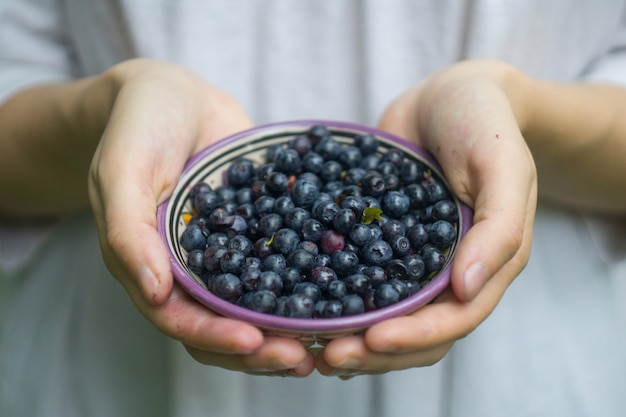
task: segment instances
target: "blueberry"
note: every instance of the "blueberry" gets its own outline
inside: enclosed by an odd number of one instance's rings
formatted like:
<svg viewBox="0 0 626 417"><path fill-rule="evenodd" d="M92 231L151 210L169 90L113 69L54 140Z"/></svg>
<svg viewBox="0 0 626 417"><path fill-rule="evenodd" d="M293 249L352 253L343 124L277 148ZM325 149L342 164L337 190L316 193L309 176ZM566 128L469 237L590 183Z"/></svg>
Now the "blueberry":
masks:
<svg viewBox="0 0 626 417"><path fill-rule="evenodd" d="M449 198L448 192L444 184L438 181L436 182L430 182L424 186L425 191L429 202L433 204L441 200Z"/></svg>
<svg viewBox="0 0 626 417"><path fill-rule="evenodd" d="M245 255L242 251L230 249L224 252L220 260L220 267L222 272L238 275L242 273L244 269L245 265Z"/></svg>
<svg viewBox="0 0 626 417"><path fill-rule="evenodd" d="M238 204L242 205L243 204L252 204L253 202L252 191L250 187L245 187L237 190L235 194L235 200Z"/></svg>
<svg viewBox="0 0 626 417"><path fill-rule="evenodd" d="M326 182L331 182L336 181L339 179L343 169L340 163L336 161L332 160L327 160L323 165L319 175L322 180Z"/></svg>
<svg viewBox="0 0 626 417"><path fill-rule="evenodd" d="M426 268L423 258L418 254L412 254L407 256L403 260L407 268L408 279L413 280L418 280L422 278L426 270Z"/></svg>
<svg viewBox="0 0 626 417"><path fill-rule="evenodd" d="M300 156L296 150L292 149L283 149L276 153L273 161L275 166L275 169L287 175L293 175L297 174L300 170L302 166L302 162Z"/></svg>
<svg viewBox="0 0 626 417"><path fill-rule="evenodd" d="M398 175L398 167L394 164L390 162L384 162L384 161L379 164L376 171L384 177L391 175Z"/></svg>
<svg viewBox="0 0 626 417"><path fill-rule="evenodd" d="M399 176L402 181L407 184L415 183L423 177L424 173L422 168L417 162L413 161L405 161L400 167L399 172Z"/></svg>
<svg viewBox="0 0 626 417"><path fill-rule="evenodd" d="M277 295L281 293L283 289L283 282L282 278L280 274L274 271L266 270L261 273L258 279L257 284L257 291L266 290L271 292Z"/></svg>
<svg viewBox="0 0 626 417"><path fill-rule="evenodd" d="M320 300L322 295L320 288L316 285L310 282L302 282L295 285L293 290L293 294L298 294L303 295L312 300L314 303Z"/></svg>
<svg viewBox="0 0 626 417"><path fill-rule="evenodd" d="M250 266L245 268L240 277L243 287L244 291L248 292L256 290L257 288L258 281L262 272L260 266Z"/></svg>
<svg viewBox="0 0 626 417"><path fill-rule="evenodd" d="M363 192L366 196L378 197L382 196L386 190L386 185L383 177L380 173L374 172L369 172L363 177L361 181Z"/></svg>
<svg viewBox="0 0 626 417"><path fill-rule="evenodd" d="M223 299L232 302L237 301L243 292L243 286L241 280L235 275L231 273L225 273L221 274L218 274L215 278L212 285L212 290L214 294Z"/></svg>
<svg viewBox="0 0 626 417"><path fill-rule="evenodd" d="M343 316L347 316L361 314L365 312L365 306L362 298L355 294L348 294L340 300L342 304L343 308Z"/></svg>
<svg viewBox="0 0 626 417"><path fill-rule="evenodd" d="M422 258L424 262L427 272L433 272L441 270L441 269L445 263L445 257L441 251L431 244L427 244L422 247L418 253Z"/></svg>
<svg viewBox="0 0 626 417"><path fill-rule="evenodd" d="M282 172L273 172L266 178L265 185L266 189L270 194L280 196L287 188L289 184L289 180L287 176Z"/></svg>
<svg viewBox="0 0 626 417"><path fill-rule="evenodd" d="M187 265L192 272L199 275L203 273L204 267L204 250L200 249L194 249L189 252L187 258Z"/></svg>
<svg viewBox="0 0 626 417"><path fill-rule="evenodd" d="M445 220L438 220L431 224L429 231L429 237L431 242L437 247L441 249L447 248L451 246L456 240L457 234L456 230L453 224Z"/></svg>
<svg viewBox="0 0 626 417"><path fill-rule="evenodd" d="M400 221L395 219L391 219L381 226L381 228L383 235L383 239L389 242L394 238L400 236L405 236L406 232L406 226Z"/></svg>
<svg viewBox="0 0 626 417"><path fill-rule="evenodd" d="M403 280L395 278L388 280L388 283L394 287L398 293L399 295L399 299L402 300L408 297L409 295L409 288L407 284L408 281Z"/></svg>
<svg viewBox="0 0 626 417"><path fill-rule="evenodd" d="M303 294L296 293L298 294L293 294L286 299L284 309L284 316L292 318L309 318L313 317L314 311L315 301Z"/></svg>
<svg viewBox="0 0 626 417"><path fill-rule="evenodd" d="M297 268L287 267L280 274L282 280L282 284L283 294L291 294L296 284L300 283L302 280L302 276Z"/></svg>
<svg viewBox="0 0 626 417"><path fill-rule="evenodd" d="M324 253L320 253L317 257L315 267L330 267L330 262L331 256L328 254Z"/></svg>
<svg viewBox="0 0 626 417"><path fill-rule="evenodd" d="M289 143L288 147L296 151L300 156L303 156L310 152L313 146L311 141L308 136L303 134L295 136Z"/></svg>
<svg viewBox="0 0 626 417"><path fill-rule="evenodd" d="M327 127L323 125L317 124L308 129L306 134L313 144L315 145L325 138L331 136L330 132Z"/></svg>
<svg viewBox="0 0 626 417"><path fill-rule="evenodd" d="M239 158L232 163L227 170L227 178L228 184L232 186L237 187L249 184L250 180L251 180L254 173L254 167L252 161L245 158Z"/></svg>
<svg viewBox="0 0 626 417"><path fill-rule="evenodd" d="M316 243L320 241L325 230L322 224L318 221L314 219L307 219L302 222L301 233L303 239Z"/></svg>
<svg viewBox="0 0 626 417"><path fill-rule="evenodd" d="M366 225L359 223L355 223L349 233L349 238L357 247L361 247L372 241L373 236L372 232L372 228Z"/></svg>
<svg viewBox="0 0 626 417"><path fill-rule="evenodd" d="M315 305L315 316L321 318L334 318L341 317L343 312L343 304L338 300L319 300Z"/></svg>
<svg viewBox="0 0 626 417"><path fill-rule="evenodd" d="M284 217L285 225L290 228L297 231L301 230L304 222L309 219L311 215L310 215L309 211L300 207L295 207L295 208L288 210Z"/></svg>
<svg viewBox="0 0 626 417"><path fill-rule="evenodd" d="M322 171L322 167L324 163L324 158L320 155L314 152L310 152L303 156L302 163L302 167L305 172L308 172L318 174Z"/></svg>
<svg viewBox="0 0 626 417"><path fill-rule="evenodd" d="M308 181L312 183L317 189L319 191L323 187L324 183L320 177L316 174L311 172L304 172L297 176L297 180Z"/></svg>
<svg viewBox="0 0 626 417"><path fill-rule="evenodd" d="M331 137L324 137L317 144L314 148L314 151L322 156L326 160L337 160L342 148L341 144Z"/></svg>
<svg viewBox="0 0 626 417"><path fill-rule="evenodd" d="M409 198L412 208L416 209L420 209L425 207L429 202L429 198L427 194L425 189L419 184L414 183L406 186L404 190L405 193Z"/></svg>
<svg viewBox="0 0 626 417"><path fill-rule="evenodd" d="M223 246L209 246L204 252L204 266L207 271L217 273L221 271L221 266L220 264L221 258L228 249Z"/></svg>
<svg viewBox="0 0 626 417"><path fill-rule="evenodd" d="M246 237L242 235L237 235L230 239L227 243L227 247L232 250L240 251L247 257L252 253L254 249L254 245L251 240Z"/></svg>
<svg viewBox="0 0 626 417"><path fill-rule="evenodd" d="M425 225L421 223L419 223L414 226L408 229L406 235L410 242L414 250L418 250L429 241L429 234L427 229Z"/></svg>
<svg viewBox="0 0 626 417"><path fill-rule="evenodd" d="M381 157L377 154L372 154L364 156L359 166L361 168L367 171L372 170L376 170L381 160Z"/></svg>
<svg viewBox="0 0 626 417"><path fill-rule="evenodd" d="M371 287L371 282L368 276L364 274L352 274L343 279L344 283L345 282L348 293L352 293L357 294L362 296L367 293Z"/></svg>
<svg viewBox="0 0 626 417"><path fill-rule="evenodd" d="M350 209L340 209L335 215L332 223L335 230L340 233L345 235L351 231L356 222L356 216L354 212Z"/></svg>
<svg viewBox="0 0 626 417"><path fill-rule="evenodd" d="M311 272L315 265L316 261L316 256L307 251L303 249L296 249L287 255L286 262L287 260L287 265L296 269L302 274L307 274Z"/></svg>
<svg viewBox="0 0 626 417"><path fill-rule="evenodd" d="M406 264L402 260L398 259L393 259L385 266L387 276L389 280L396 279L404 280L408 279L408 269Z"/></svg>
<svg viewBox="0 0 626 417"><path fill-rule="evenodd" d="M217 196L214 191L208 190L210 191L199 192L195 197L193 201L193 205L200 214L200 215L207 216L215 209L219 206L219 201Z"/></svg>
<svg viewBox="0 0 626 417"><path fill-rule="evenodd" d="M257 215L261 217L274 212L275 198L268 195L258 197L254 203L254 207Z"/></svg>
<svg viewBox="0 0 626 417"><path fill-rule="evenodd" d="M347 276L353 273L356 269L359 264L359 259L356 253L340 250L334 253L331 257L331 266L338 276Z"/></svg>
<svg viewBox="0 0 626 417"><path fill-rule="evenodd" d="M243 218L247 221L255 217L257 214L253 204L249 203L245 203L240 205L236 208L234 215L235 214Z"/></svg>
<svg viewBox="0 0 626 417"><path fill-rule="evenodd" d="M377 138L372 134L359 134L354 137L355 144L360 150L363 155L368 155L373 154L377 152L379 146L379 142Z"/></svg>
<svg viewBox="0 0 626 417"><path fill-rule="evenodd" d="M408 229L414 226L418 223L418 221L417 217L413 214L407 214L403 216L402 215L401 222L405 225L406 229Z"/></svg>
<svg viewBox="0 0 626 417"><path fill-rule="evenodd" d="M293 251L296 247L300 240L298 233L294 230L290 228L284 228L279 230L275 233L272 245L274 250L279 253L286 255Z"/></svg>
<svg viewBox="0 0 626 417"><path fill-rule="evenodd" d="M275 213L270 213L260 218L258 223L258 227L259 231L263 236L270 237L283 227L283 217Z"/></svg>
<svg viewBox="0 0 626 417"><path fill-rule="evenodd" d="M454 222L458 220L458 213L456 205L453 201L447 199L441 200L435 203L433 206L431 215L433 219L438 220L444 220L450 222Z"/></svg>
<svg viewBox="0 0 626 417"><path fill-rule="evenodd" d="M262 267L263 271L272 271L278 273L282 272L287 266L285 257L281 254L274 254L267 255L262 261Z"/></svg>
<svg viewBox="0 0 626 417"><path fill-rule="evenodd" d="M393 250L394 255L401 258L409 254L411 248L411 244L408 238L404 236L397 236L393 238L388 242Z"/></svg>
<svg viewBox="0 0 626 417"><path fill-rule="evenodd" d="M234 215L221 218L216 221L216 230L219 232L226 233L232 236L238 234L244 234L247 230L248 226L246 220L240 216Z"/></svg>
<svg viewBox="0 0 626 417"><path fill-rule="evenodd" d="M212 191L212 187L207 183L203 182L196 182L191 188L188 195L192 202L196 195L197 195L202 192L205 192Z"/></svg>
<svg viewBox="0 0 626 417"><path fill-rule="evenodd" d="M387 281L387 275L385 269L379 266L371 266L366 269L363 273L369 277L372 287L376 288Z"/></svg>
<svg viewBox="0 0 626 417"><path fill-rule="evenodd" d="M310 207L319 195L319 190L312 181L306 180L297 180L291 190L291 196L296 206L306 208Z"/></svg>
<svg viewBox="0 0 626 417"><path fill-rule="evenodd" d="M263 259L270 255L275 253L274 249L270 243L270 237L262 237L255 242L253 252L258 258Z"/></svg>
<svg viewBox="0 0 626 417"><path fill-rule="evenodd" d="M197 249L204 249L207 244L207 238L204 234L201 227L197 224L193 224L188 226L182 233L180 239L180 243L183 248L187 251L191 251Z"/></svg>
<svg viewBox="0 0 626 417"><path fill-rule="evenodd" d="M343 182L346 186L353 185L358 185L367 172L365 169L359 167L349 168L348 170L343 178Z"/></svg>
<svg viewBox="0 0 626 417"><path fill-rule="evenodd" d="M267 195L269 194L266 189L265 184L265 180L261 181L262 180L254 181L251 187L251 191L253 200L255 200L262 196Z"/></svg>
<svg viewBox="0 0 626 417"><path fill-rule="evenodd" d="M388 174L384 176L384 180L386 185L386 189L389 191L399 190L401 187L402 183L400 179L397 175L393 174Z"/></svg>
<svg viewBox="0 0 626 417"><path fill-rule="evenodd" d="M338 160L345 169L348 169L358 167L361 161L363 156L361 151L358 147L354 146L344 146L342 150L338 156Z"/></svg>
<svg viewBox="0 0 626 417"><path fill-rule="evenodd" d="M275 294L270 291L264 290L257 290L259 291L251 292L246 294L247 296L244 302L244 306L249 309L260 313L271 314L275 311L277 304L277 298Z"/></svg>
<svg viewBox="0 0 626 417"><path fill-rule="evenodd" d="M383 154L382 160L385 162L389 162L397 166L399 166L403 163L404 159L404 152L399 149L393 148L386 150L388 151Z"/></svg>
<svg viewBox="0 0 626 417"><path fill-rule="evenodd" d="M392 259L393 253L391 246L386 242L382 240L377 240L370 243L363 247L362 252L362 256L365 263L370 266L384 266Z"/></svg>
<svg viewBox="0 0 626 417"><path fill-rule="evenodd" d="M315 208L314 218L324 225L328 226L332 224L336 214L340 211L340 207L333 201L323 201Z"/></svg>
<svg viewBox="0 0 626 417"><path fill-rule="evenodd" d="M392 217L397 219L404 215L408 213L410 206L410 201L409 197L405 194L401 192L397 191L388 191L383 197L381 203L383 212L388 215Z"/></svg>
<svg viewBox="0 0 626 417"><path fill-rule="evenodd" d="M228 186L223 185L223 186L216 187L214 191L219 201L219 205L223 206L227 203L235 202L236 192L235 188Z"/></svg>
<svg viewBox="0 0 626 417"><path fill-rule="evenodd" d="M327 285L326 292L328 299L340 300L348 294L346 284L343 280L330 280Z"/></svg>
<svg viewBox="0 0 626 417"><path fill-rule="evenodd" d="M374 301L375 305L379 308L383 308L396 303L400 300L400 294L393 285L388 283L384 283L378 287L375 291L374 296Z"/></svg>
<svg viewBox="0 0 626 417"><path fill-rule="evenodd" d="M293 200L288 196L281 196L275 199L273 208L273 212L282 216L285 216L287 212L295 207Z"/></svg>
<svg viewBox="0 0 626 417"><path fill-rule="evenodd" d="M313 242L304 240L306 241L300 241L297 246L296 249L301 249L306 251L315 256L319 255L319 249L317 245Z"/></svg>
<svg viewBox="0 0 626 417"><path fill-rule="evenodd" d="M318 287L323 292L328 291L328 288L331 283L337 280L337 275L333 269L328 267L317 267L311 270L310 281Z"/></svg>

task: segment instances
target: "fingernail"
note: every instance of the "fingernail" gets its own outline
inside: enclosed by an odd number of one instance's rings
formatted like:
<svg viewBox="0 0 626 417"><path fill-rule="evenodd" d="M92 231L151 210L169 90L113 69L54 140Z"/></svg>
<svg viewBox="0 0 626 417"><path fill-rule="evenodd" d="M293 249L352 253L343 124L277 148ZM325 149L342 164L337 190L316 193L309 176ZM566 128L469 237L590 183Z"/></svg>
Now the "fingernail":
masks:
<svg viewBox="0 0 626 417"><path fill-rule="evenodd" d="M360 364L360 361L355 358L352 358L348 357L336 365L336 368L339 368L345 370L351 371L356 368L359 368Z"/></svg>
<svg viewBox="0 0 626 417"><path fill-rule="evenodd" d="M465 272L463 276L465 301L469 301L473 300L483 287L487 280L489 275L487 270L485 266L480 262L476 262L469 267Z"/></svg>
<svg viewBox="0 0 626 417"><path fill-rule="evenodd" d="M155 275L151 269L147 267L141 267L137 272L139 283L144 293L148 298L150 302L154 303L157 291L158 281Z"/></svg>

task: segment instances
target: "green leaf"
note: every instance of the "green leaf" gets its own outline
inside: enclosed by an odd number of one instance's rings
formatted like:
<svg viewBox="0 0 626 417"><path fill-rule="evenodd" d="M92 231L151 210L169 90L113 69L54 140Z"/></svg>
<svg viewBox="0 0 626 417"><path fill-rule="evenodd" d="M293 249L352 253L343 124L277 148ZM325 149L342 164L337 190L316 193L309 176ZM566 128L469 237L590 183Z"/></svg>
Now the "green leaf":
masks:
<svg viewBox="0 0 626 417"><path fill-rule="evenodd" d="M375 220L383 220L382 216L380 215L384 213L383 212L380 208L369 207L364 209L362 218L361 219L361 223L364 224L370 224Z"/></svg>

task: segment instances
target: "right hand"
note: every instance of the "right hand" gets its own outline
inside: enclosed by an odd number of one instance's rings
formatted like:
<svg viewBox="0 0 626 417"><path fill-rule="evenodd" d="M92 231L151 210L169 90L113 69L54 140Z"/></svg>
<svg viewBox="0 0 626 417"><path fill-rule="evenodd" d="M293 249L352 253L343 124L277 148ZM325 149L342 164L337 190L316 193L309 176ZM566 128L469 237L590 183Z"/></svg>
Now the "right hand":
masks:
<svg viewBox="0 0 626 417"><path fill-rule="evenodd" d="M118 64L99 78L114 88L116 97L102 137L91 164L89 176L89 192L92 208L97 222L103 256L110 271L123 286L140 312L163 333L181 342L193 358L202 363L255 374L306 376L314 369L314 357L296 340L264 336L260 330L249 324L219 316L195 301L174 283L166 248L156 229L156 207L169 197L188 158L204 147L228 135L252 127L251 121L239 104L230 96L202 80L198 75L175 65L146 60L134 60Z"/></svg>

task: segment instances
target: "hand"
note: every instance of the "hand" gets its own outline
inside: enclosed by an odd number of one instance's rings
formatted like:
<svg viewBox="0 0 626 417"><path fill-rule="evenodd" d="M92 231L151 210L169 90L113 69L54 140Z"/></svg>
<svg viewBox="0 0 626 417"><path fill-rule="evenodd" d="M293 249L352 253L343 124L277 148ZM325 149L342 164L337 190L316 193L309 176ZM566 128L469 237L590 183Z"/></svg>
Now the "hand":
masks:
<svg viewBox="0 0 626 417"><path fill-rule="evenodd" d="M102 252L109 269L124 287L141 313L163 333L182 342L190 354L199 362L244 372L304 376L313 371L313 356L296 340L264 336L258 329L248 324L219 316L194 301L174 283L165 246L156 230L156 209L172 192L186 160L193 154L216 140L251 126L249 118L233 98L205 82L198 76L177 66L145 60L135 60L120 64L103 75L104 82L109 82L116 91L115 103L90 168L89 183L90 199L99 230Z"/></svg>
<svg viewBox="0 0 626 417"><path fill-rule="evenodd" d="M365 373L376 373L434 364L443 358L456 341L472 332L493 310L509 285L525 266L529 256L536 203L537 185L535 164L517 123L521 115L517 83L527 79L506 64L490 61L460 63L433 75L398 98L386 111L379 122L382 129L415 142L432 152L439 162L455 194L474 210L474 224L459 246L452 266L450 287L430 304L408 316L385 321L369 328L364 335L341 338L330 342L324 351L317 356L317 368L325 375L353 375Z"/></svg>

